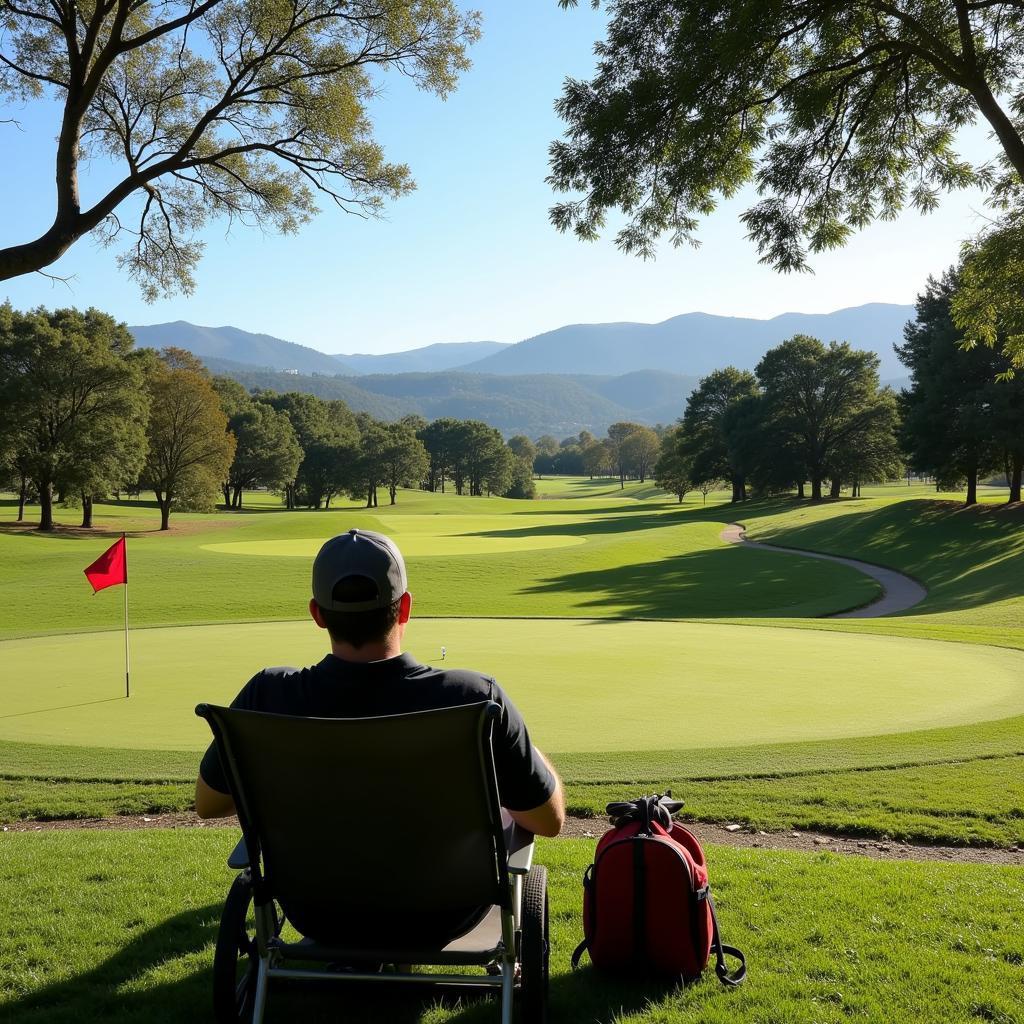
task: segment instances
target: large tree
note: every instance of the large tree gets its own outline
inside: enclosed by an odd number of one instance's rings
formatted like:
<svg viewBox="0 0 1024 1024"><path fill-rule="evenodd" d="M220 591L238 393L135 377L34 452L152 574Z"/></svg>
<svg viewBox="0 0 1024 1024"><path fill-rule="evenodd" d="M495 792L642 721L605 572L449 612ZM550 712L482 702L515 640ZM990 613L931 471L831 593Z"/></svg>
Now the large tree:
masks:
<svg viewBox="0 0 1024 1024"><path fill-rule="evenodd" d="M598 63L591 81L568 80L557 107L567 126L565 139L551 145L551 183L577 195L551 210L555 225L587 239L597 236L609 210L620 209L627 218L616 239L623 250L652 255L657 238L666 232L676 244L693 240L699 219L749 183L755 184L761 198L741 217L763 260L781 270L806 269L809 255L842 245L854 232L877 218L890 219L907 205L928 212L944 190L1019 181L1024 177L1024 141L1019 118L1024 102L1024 4L1019 0L857 0L609 0L607 38L597 45ZM974 166L956 154L955 131L981 117L1001 147L1002 169Z"/></svg>
<svg viewBox="0 0 1024 1024"><path fill-rule="evenodd" d="M746 500L746 478L742 463L730 449L725 429L725 417L730 407L748 397L757 394L757 383L753 374L729 366L704 377L688 398L683 417L684 435L684 452L692 461L693 481L699 485L703 481L726 479L730 482L733 502Z"/></svg>
<svg viewBox="0 0 1024 1024"><path fill-rule="evenodd" d="M832 342L826 346L820 340L804 335L798 335L768 351L758 364L756 374L765 398L766 416L791 450L810 482L812 500L821 500L823 483L839 451L858 435L878 395L878 357L872 352L855 350L847 343Z"/></svg>
<svg viewBox="0 0 1024 1024"><path fill-rule="evenodd" d="M692 461L683 453L683 429L681 425L666 433L661 440L660 453L654 468L654 479L658 486L676 496L680 505L684 498L694 487L692 476Z"/></svg>
<svg viewBox="0 0 1024 1024"><path fill-rule="evenodd" d="M659 454L660 448L660 439L654 430L645 426L638 426L636 430L632 431L625 439L622 444L622 453L625 464L629 472L637 477L640 482L645 482Z"/></svg>
<svg viewBox="0 0 1024 1024"><path fill-rule="evenodd" d="M422 442L410 425L399 422L384 425L384 441L378 454L383 467L382 479L387 486L391 505L396 504L398 488L420 483L426 478L429 468L429 458Z"/></svg>
<svg viewBox="0 0 1024 1024"><path fill-rule="evenodd" d="M54 158L56 190L52 223L35 238L0 249L0 281L44 269L90 231L122 248L117 262L141 285L147 298L194 287L193 271L201 254L200 230L213 217L290 232L314 215L319 197L364 216L379 214L383 201L413 188L407 167L388 163L374 138L366 104L380 88L378 71L394 70L442 97L454 87L458 74L468 66L466 48L478 35L477 15L460 13L452 0L167 0L156 4L136 0L6 0L0 7L0 98L22 102L49 96L61 106ZM102 157L112 169L96 177L96 194L86 195L78 176L84 161Z"/></svg>
<svg viewBox="0 0 1024 1024"><path fill-rule="evenodd" d="M247 407L237 411L228 419L227 430L236 437L236 451L223 487L226 507L238 509L242 508L243 490L257 486L264 486L272 489L281 488L294 479L304 455L287 414L259 401L250 401Z"/></svg>
<svg viewBox="0 0 1024 1024"><path fill-rule="evenodd" d="M903 418L901 438L912 468L935 476L944 489L966 484L966 505L976 504L978 476L1001 465L1001 453L995 437L1002 420L993 414L991 389L1001 383L1008 389L1012 384L993 379L1007 364L996 350L985 347L963 348L963 335L953 321L951 309L959 278L953 269L938 280L930 278L924 293L917 297L916 319L904 328L905 343L896 349L900 358L910 372L912 386L901 395ZM1024 435L1024 425L1018 420L1018 436Z"/></svg>
<svg viewBox="0 0 1024 1024"><path fill-rule="evenodd" d="M160 358L154 357L146 360L146 383L151 402L147 432L148 452L142 475L143 482L154 491L161 513L161 530L168 530L171 507L200 508L213 505L235 453L235 437L227 431L227 419L208 373L196 358L180 349L164 349Z"/></svg>
<svg viewBox="0 0 1024 1024"><path fill-rule="evenodd" d="M136 453L144 449L142 430L148 407L138 363L131 357L133 339L125 326L98 310L36 310L22 315L6 304L0 308L0 401L11 457L20 473L33 482L41 505L39 530L52 531L54 489L70 494L85 494L87 501L85 520L90 523L89 503L94 495L124 483L138 470Z"/></svg>

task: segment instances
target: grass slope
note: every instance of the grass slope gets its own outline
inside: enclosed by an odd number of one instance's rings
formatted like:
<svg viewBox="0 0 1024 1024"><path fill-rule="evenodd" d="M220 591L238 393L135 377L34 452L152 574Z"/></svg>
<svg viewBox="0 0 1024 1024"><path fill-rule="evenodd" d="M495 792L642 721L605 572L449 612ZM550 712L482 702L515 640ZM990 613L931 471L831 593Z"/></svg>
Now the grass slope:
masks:
<svg viewBox="0 0 1024 1024"><path fill-rule="evenodd" d="M973 1024L980 1019L1011 1024L1021 1018L1024 937L1017 926L1016 909L1024 898L1024 872L1009 868L867 861L861 859L710 848L709 856L723 934L747 953L751 975L741 990L726 993L711 976L684 990L603 978L588 967L574 973L568 969L569 954L580 936L581 872L592 856L592 842L570 840L539 843L538 859L550 868L552 908L552 1020L618 1024L746 1024L835 1024L856 1019L902 1024ZM105 1020L170 1024L208 1018L212 949L220 907L232 874L223 865L236 836L228 830L134 833L129 843L117 832L6 836L0 852L0 1014L24 1024L83 1024ZM331 989L326 996L307 987L271 991L267 1020L371 1022L383 1019L400 1024L480 1024L496 1020L493 1002L437 1003L433 996Z"/></svg>

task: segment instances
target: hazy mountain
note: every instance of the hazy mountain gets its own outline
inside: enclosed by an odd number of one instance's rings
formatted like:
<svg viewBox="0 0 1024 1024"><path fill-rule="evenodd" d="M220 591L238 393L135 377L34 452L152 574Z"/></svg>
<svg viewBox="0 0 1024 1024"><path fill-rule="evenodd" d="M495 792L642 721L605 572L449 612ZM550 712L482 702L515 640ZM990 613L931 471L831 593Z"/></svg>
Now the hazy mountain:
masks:
<svg viewBox="0 0 1024 1024"><path fill-rule="evenodd" d="M359 374L434 372L452 369L474 362L508 347L509 344L491 341L456 343L437 343L407 351L381 354L339 354L333 357L342 362L349 371Z"/></svg>
<svg viewBox="0 0 1024 1024"><path fill-rule="evenodd" d="M645 411L634 383L618 385L630 406L613 401L601 391L616 392L616 383L608 378L549 375L500 376L450 372L423 374L393 374L352 377L292 374L209 357L203 360L212 372L232 377L249 389L257 388L279 392L302 391L327 399L341 398L355 411L365 411L380 419L395 420L408 413L417 413L429 419L447 416L484 420L509 437L520 432L534 438L546 433L562 438L586 429L600 436L610 424L623 419L647 423L670 422L681 414L687 394L695 382L655 371L649 373L650 386L661 405Z"/></svg>
<svg viewBox="0 0 1024 1024"><path fill-rule="evenodd" d="M353 372L336 358L308 347L263 334L255 334L230 326L213 328L199 326L183 321L129 328L139 346L159 349L170 346L183 348L204 359L208 357L279 370L296 370L302 373L349 374Z"/></svg>
<svg viewBox="0 0 1024 1024"><path fill-rule="evenodd" d="M821 314L786 313L769 320L717 316L703 313L687 313L656 324L624 323L570 325L533 337L462 368L473 372L503 374L558 373L620 376L641 369L661 370L698 378L726 364L752 370L766 350L797 333L807 333L825 340L845 340L880 355L880 373L883 378L900 376L903 371L891 347L902 340L903 324L914 315L914 306L876 303Z"/></svg>

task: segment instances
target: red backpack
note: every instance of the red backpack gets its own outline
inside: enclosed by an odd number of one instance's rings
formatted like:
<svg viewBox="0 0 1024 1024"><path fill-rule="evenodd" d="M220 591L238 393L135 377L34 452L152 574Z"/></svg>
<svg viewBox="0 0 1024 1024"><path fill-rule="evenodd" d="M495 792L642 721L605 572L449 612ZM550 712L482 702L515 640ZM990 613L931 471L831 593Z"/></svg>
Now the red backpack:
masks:
<svg viewBox="0 0 1024 1024"><path fill-rule="evenodd" d="M609 804L607 810L615 826L598 841L594 862L584 874L584 938L571 957L575 969L586 949L595 967L610 971L634 971L681 978L686 982L695 980L707 965L712 948L716 955L716 974L723 985L737 986L746 976L745 958L738 949L722 944L709 886L706 859L697 838L670 817L683 803L669 800L670 791L664 797L655 795L626 803ZM730 974L724 960L727 954L740 960L739 967Z"/></svg>

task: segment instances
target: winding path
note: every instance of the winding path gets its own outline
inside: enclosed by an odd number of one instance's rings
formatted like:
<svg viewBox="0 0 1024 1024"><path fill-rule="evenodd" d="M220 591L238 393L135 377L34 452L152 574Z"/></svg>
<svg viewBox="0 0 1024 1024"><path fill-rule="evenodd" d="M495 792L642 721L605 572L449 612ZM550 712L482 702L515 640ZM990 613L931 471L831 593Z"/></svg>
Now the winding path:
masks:
<svg viewBox="0 0 1024 1024"><path fill-rule="evenodd" d="M927 595L926 589L914 579L897 571L850 558L831 555L795 548L785 547L747 540L743 524L734 523L727 526L720 535L723 541L758 549L834 562L851 567L869 576L878 582L882 588L882 595L871 603L855 609L824 616L828 618L874 618L908 610L922 601Z"/></svg>

